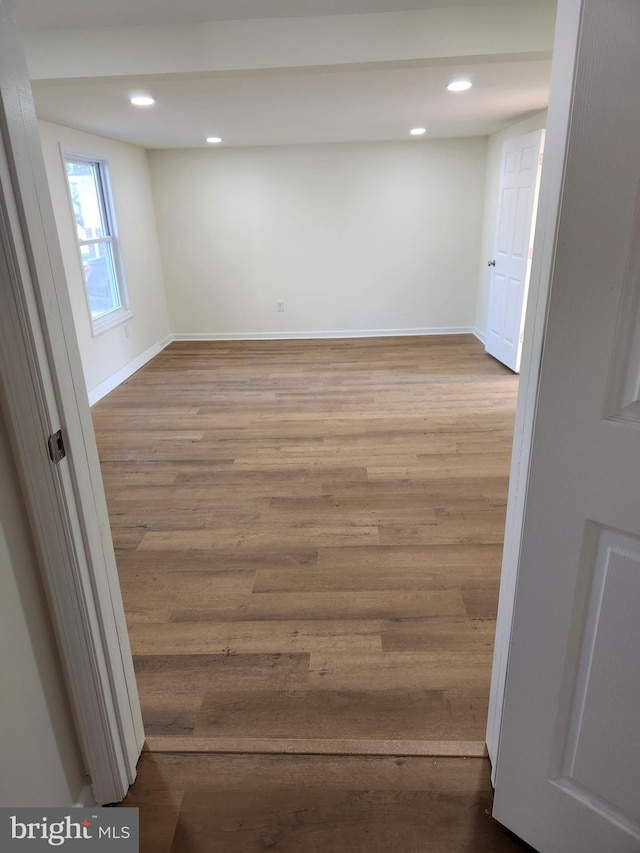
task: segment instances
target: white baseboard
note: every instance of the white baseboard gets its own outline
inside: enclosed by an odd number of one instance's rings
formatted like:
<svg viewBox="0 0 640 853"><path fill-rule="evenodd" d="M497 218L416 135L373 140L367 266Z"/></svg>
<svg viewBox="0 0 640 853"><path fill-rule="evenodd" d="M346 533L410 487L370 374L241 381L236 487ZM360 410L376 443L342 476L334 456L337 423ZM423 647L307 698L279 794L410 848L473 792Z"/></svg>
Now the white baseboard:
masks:
<svg viewBox="0 0 640 853"><path fill-rule="evenodd" d="M319 339L358 338L416 336L448 335L475 334L474 327L432 327L428 328L348 330L273 332L202 333L184 334L173 334L173 341L225 341L248 340L296 340Z"/></svg>
<svg viewBox="0 0 640 853"><path fill-rule="evenodd" d="M486 338L485 333L481 331L478 327L474 327L471 331L475 336L482 344L486 344Z"/></svg>
<svg viewBox="0 0 640 853"><path fill-rule="evenodd" d="M153 345L110 377L88 392L89 401L89 405L92 406L132 375L165 348L173 339L172 335L164 339L164 340Z"/></svg>

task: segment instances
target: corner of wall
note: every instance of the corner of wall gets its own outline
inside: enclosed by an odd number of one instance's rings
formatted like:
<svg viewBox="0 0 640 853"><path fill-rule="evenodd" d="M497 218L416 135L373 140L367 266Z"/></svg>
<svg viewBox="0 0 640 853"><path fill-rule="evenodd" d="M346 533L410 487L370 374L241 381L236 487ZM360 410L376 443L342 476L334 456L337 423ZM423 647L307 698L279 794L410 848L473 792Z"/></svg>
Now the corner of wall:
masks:
<svg viewBox="0 0 640 853"><path fill-rule="evenodd" d="M88 391L89 405L92 406L139 370L149 361L157 355L173 340L173 336L169 335L163 340L153 345L113 374L107 379L92 389Z"/></svg>

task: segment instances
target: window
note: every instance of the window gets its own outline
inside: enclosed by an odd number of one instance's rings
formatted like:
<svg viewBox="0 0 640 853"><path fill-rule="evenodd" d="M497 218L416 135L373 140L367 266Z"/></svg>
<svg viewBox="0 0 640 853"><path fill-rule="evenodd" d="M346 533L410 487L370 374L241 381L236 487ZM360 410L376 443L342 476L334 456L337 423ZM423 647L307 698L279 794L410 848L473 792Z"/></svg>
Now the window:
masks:
<svg viewBox="0 0 640 853"><path fill-rule="evenodd" d="M108 328L129 316L123 284L109 191L107 164L103 161L93 160L67 155L65 161L71 201L76 228L92 325L94 332Z"/></svg>

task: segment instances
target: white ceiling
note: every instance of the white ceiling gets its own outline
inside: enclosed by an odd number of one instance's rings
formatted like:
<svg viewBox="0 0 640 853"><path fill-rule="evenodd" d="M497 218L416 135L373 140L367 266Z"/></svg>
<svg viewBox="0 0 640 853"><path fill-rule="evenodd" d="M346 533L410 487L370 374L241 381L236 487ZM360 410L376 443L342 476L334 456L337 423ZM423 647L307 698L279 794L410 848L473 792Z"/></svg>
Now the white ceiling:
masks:
<svg viewBox="0 0 640 853"><path fill-rule="evenodd" d="M183 78L100 81L37 85L33 89L39 117L151 148L179 148L202 147L207 136L222 136L225 145L263 145L335 142L409 140L409 129L418 125L428 129L428 139L491 134L524 113L543 109L547 104L550 64L548 60L524 62L465 64L464 69L475 82L474 90L455 95L444 89L453 71L445 65L388 69L338 70L222 74ZM128 94L137 90L153 92L157 104L150 109L135 108L129 103Z"/></svg>
<svg viewBox="0 0 640 853"><path fill-rule="evenodd" d="M443 7L479 7L487 5L487 0L137 0L133 2L129 0L18 0L19 19L23 28L33 30L56 28L68 28L149 24L171 24L191 22L297 17L407 11ZM533 0L494 0L492 5L515 6L530 5Z"/></svg>
<svg viewBox="0 0 640 853"><path fill-rule="evenodd" d="M408 140L410 127L426 126L425 139L489 134L547 105L554 6L535 0L316 0L99 0L20 0L20 13L33 29L24 36L30 68L37 67L32 89L39 118L150 148L206 147L206 136L220 135L225 146ZM445 90L447 81L465 75L475 82L471 91L456 95ZM146 91L156 98L155 106L144 109L131 107L129 95ZM313 22L310 15L335 15ZM358 12L357 20L343 17ZM204 18L212 23L192 24ZM237 23L221 22L233 16Z"/></svg>

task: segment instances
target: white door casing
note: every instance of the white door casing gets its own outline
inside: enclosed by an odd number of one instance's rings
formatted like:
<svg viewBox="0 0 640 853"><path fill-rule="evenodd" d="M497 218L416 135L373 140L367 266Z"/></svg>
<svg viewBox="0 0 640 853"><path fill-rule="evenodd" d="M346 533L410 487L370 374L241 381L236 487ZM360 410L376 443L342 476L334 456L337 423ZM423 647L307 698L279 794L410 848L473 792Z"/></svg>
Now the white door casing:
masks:
<svg viewBox="0 0 640 853"><path fill-rule="evenodd" d="M501 731L497 756L494 816L542 853L636 853L640 848L640 427L640 54L640 4L635 0L582 0L575 82L532 447Z"/></svg>
<svg viewBox="0 0 640 853"><path fill-rule="evenodd" d="M581 0L562 0L558 7L558 15L555 33L544 163L541 176L539 205L537 210L535 240L536 249L532 262L530 286L527 302L521 373L519 384L509 485L503 556L486 739L494 780L500 733L521 539L539 380L540 363L543 346L562 187L573 94Z"/></svg>
<svg viewBox="0 0 640 853"><path fill-rule="evenodd" d="M13 0L0 0L0 287L0 385L14 449L68 685L80 743L97 803L121 801L134 777L144 735L93 429L30 89ZM56 465L48 458L47 437L62 428L68 456Z"/></svg>
<svg viewBox="0 0 640 853"><path fill-rule="evenodd" d="M529 282L545 130L539 130L518 137L506 140L503 147L494 257L490 262L492 269L485 350L516 373L520 370L526 304Z"/></svg>

